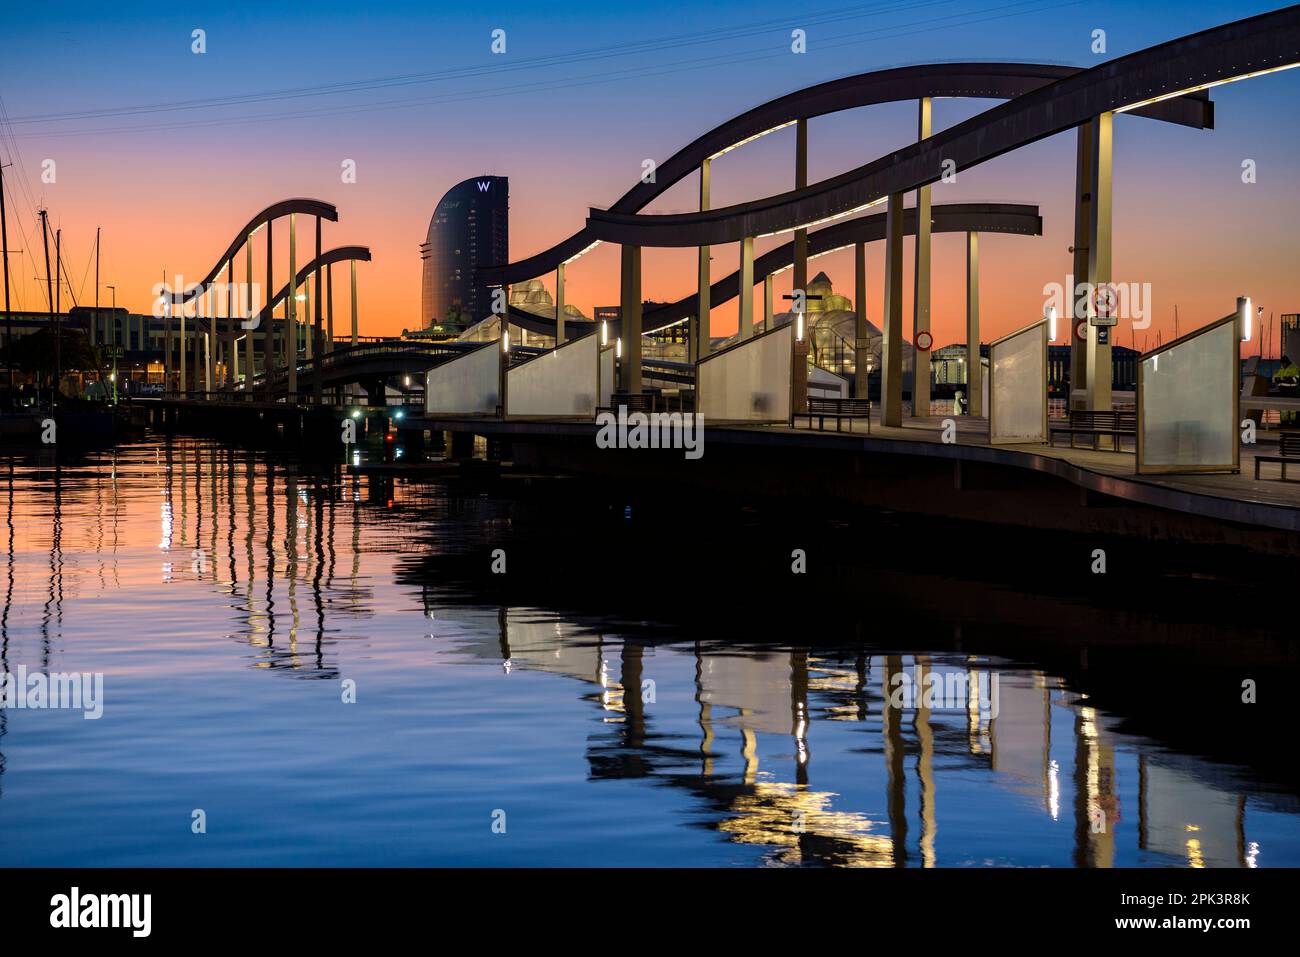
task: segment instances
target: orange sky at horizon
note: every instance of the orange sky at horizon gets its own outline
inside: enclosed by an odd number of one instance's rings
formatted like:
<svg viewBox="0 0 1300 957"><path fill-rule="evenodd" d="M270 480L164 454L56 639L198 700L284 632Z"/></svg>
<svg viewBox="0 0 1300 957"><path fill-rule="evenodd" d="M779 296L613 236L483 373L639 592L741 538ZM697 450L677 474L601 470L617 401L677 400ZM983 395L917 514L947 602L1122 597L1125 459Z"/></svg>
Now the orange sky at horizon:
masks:
<svg viewBox="0 0 1300 957"><path fill-rule="evenodd" d="M362 335L394 334L420 326L420 254L430 214L442 192L462 179L485 173L511 176L511 257L522 259L565 238L582 225L588 205L608 205L630 185L627 165L615 167L599 148L577 156L534 155L514 162L480 163L448 155L425 157L396 144L267 144L187 155L183 143L144 151L118 138L63 140L54 185L28 180L26 190L49 206L51 227L63 229L66 268L83 303L93 302L93 242L96 225L103 226L102 305L111 301L107 286L115 285L118 306L148 311L154 286L162 276L201 280L252 213L287 196L312 196L338 205L340 222L324 224L324 248L355 243L371 246L374 261L358 267ZM1175 305L1182 334L1232 311L1237 294L1248 294L1270 314L1300 311L1295 246L1285 241L1300 218L1300 193L1267 174L1283 166L1279 157L1260 156L1260 183L1240 183L1230 87L1218 92L1219 130L1193 131L1126 116L1116 119L1115 282L1150 283L1152 320L1145 343L1173 338ZM933 202L980 201L1037 202L1044 218L1043 237L983 235L981 249L981 332L986 342L1042 316L1045 283L1064 283L1071 264L1074 136L1067 132L960 174L957 183L934 186ZM787 129L714 163L715 207L781 191L794 139ZM932 323L938 346L964 338L964 245L960 235L936 235L933 248ZM16 308L45 309L42 252L35 214L10 209L10 245L24 251L11 259ZM589 316L594 306L618 302L618 251L605 244L568 267L567 299ZM643 296L656 301L676 300L695 291L695 250L669 249L644 253ZM812 121L812 178L824 178L869 159L845 132L851 112ZM908 111L883 107L871 133L872 150L907 141ZM827 271L838 293L853 298L853 273L849 250L814 259L809 272ZM882 243L872 243L868 253L868 317L879 325ZM670 189L646 211L692 208L696 187L694 174ZM713 248L715 282L737 268L737 244ZM737 326L734 300L713 310L714 334L730 334ZM911 335L912 239L906 240L904 330ZM347 270L335 277L336 328L347 323ZM286 224L276 223L277 287L287 275ZM299 222L299 267L313 255L312 225ZM342 184L336 155L357 160L357 183ZM1144 334L1121 325L1116 342L1143 347ZM787 234L755 242L755 255L789 240ZM788 270L776 280L777 303L791 289ZM256 279L263 271L262 233L254 249ZM29 154L24 169L38 172L40 161ZM965 103L963 116L987 106ZM754 299L761 320L761 283ZM553 275L541 277L553 291Z"/></svg>

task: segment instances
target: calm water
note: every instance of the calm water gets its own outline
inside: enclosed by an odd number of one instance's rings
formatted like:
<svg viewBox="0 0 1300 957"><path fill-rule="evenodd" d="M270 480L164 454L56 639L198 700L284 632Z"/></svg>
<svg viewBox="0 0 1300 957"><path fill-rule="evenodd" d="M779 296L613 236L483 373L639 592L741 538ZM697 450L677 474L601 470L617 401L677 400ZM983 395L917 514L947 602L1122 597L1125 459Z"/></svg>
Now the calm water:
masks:
<svg viewBox="0 0 1300 957"><path fill-rule="evenodd" d="M4 671L103 673L103 718L87 721L79 710L0 710L0 865L472 865L1273 866L1300 864L1294 725L1281 699L1297 667L1279 587L1248 570L1211 571L1112 544L1105 582L1087 572L1091 543L909 522L890 516L808 516L715 499L701 515L685 508L686 492L623 491L574 479L517 476L408 481L348 476L205 441L153 439L75 460L0 456ZM899 676L944 679L943 697L888 702ZM1241 703L1242 679L1259 680L1260 704ZM808 573L790 574L792 549L806 549ZM506 574L493 574L493 548L503 549ZM206 834L192 833L194 811L205 813Z"/></svg>

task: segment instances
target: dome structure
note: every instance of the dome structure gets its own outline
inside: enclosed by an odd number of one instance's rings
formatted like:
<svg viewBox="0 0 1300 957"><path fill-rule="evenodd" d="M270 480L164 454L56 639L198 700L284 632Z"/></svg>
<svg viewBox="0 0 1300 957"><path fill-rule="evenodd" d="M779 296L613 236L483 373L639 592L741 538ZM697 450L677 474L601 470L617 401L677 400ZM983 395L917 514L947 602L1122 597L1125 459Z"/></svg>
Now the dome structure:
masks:
<svg viewBox="0 0 1300 957"><path fill-rule="evenodd" d="M825 272L818 272L809 283L806 319L809 337L809 360L812 364L845 377L852 378L856 370L854 343L856 316L851 299L834 292L832 282ZM879 370L883 335L879 327L868 319L866 326L869 371ZM910 389L913 349L909 340L903 339L902 352L905 390ZM779 326L793 321L794 313L786 312L773 315L773 322ZM737 339L733 336L717 346L731 345Z"/></svg>

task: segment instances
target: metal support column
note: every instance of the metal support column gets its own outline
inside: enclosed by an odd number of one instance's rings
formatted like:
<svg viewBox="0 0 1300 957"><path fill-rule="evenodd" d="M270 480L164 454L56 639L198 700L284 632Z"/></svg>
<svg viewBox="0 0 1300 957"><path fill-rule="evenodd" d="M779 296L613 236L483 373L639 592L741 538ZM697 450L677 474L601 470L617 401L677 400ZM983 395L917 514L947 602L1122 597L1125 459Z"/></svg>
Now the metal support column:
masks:
<svg viewBox="0 0 1300 957"><path fill-rule="evenodd" d="M297 383L298 342L296 312L297 280L296 257L296 213L290 213L290 251L288 297L286 301L286 342L287 390L290 395L290 405L296 401Z"/></svg>
<svg viewBox="0 0 1300 957"><path fill-rule="evenodd" d="M642 391L641 294L641 247L624 245L621 250L621 297L622 373L621 377L622 391L637 395Z"/></svg>
<svg viewBox="0 0 1300 957"><path fill-rule="evenodd" d="M1092 153L1094 124L1090 121L1080 125L1077 130L1074 243L1071 251L1073 256L1072 288L1065 291L1064 298L1068 301L1067 330L1070 346L1070 393L1077 391L1082 395L1087 389L1087 339L1081 339L1074 333L1077 323L1088 316L1087 285L1089 270L1089 236L1091 225ZM1084 408L1084 400L1075 400L1067 394L1067 409Z"/></svg>
<svg viewBox="0 0 1300 957"><path fill-rule="evenodd" d="M902 349L903 193L891 193L888 198L886 217L885 262L883 290L881 424L887 426L902 426Z"/></svg>
<svg viewBox="0 0 1300 957"><path fill-rule="evenodd" d="M556 276L555 311L556 335L555 343L557 347L566 341L565 328L565 263L561 262L557 267Z"/></svg>
<svg viewBox="0 0 1300 957"><path fill-rule="evenodd" d="M695 329L695 356L697 360L709 356L711 349L711 335L710 320L711 302L710 247L700 246L698 252L698 284ZM710 208L711 173L710 160L705 158L700 167L699 208L704 211Z"/></svg>
<svg viewBox="0 0 1300 957"><path fill-rule="evenodd" d="M1095 130L1092 145L1091 193L1088 262L1088 280L1093 291L1109 286L1112 276L1112 114L1108 112L1099 115L1093 122ZM1110 411L1112 407L1112 393L1111 328L1095 326L1090 321L1088 332L1087 374L1088 386L1088 410ZM1095 312L1095 297L1088 315L1093 316Z"/></svg>
<svg viewBox="0 0 1300 957"><path fill-rule="evenodd" d="M738 339L745 339L751 337L753 332L753 237L746 237L740 241L740 255L738 301Z"/></svg>
<svg viewBox="0 0 1300 957"><path fill-rule="evenodd" d="M916 348L917 338L921 332L930 332L931 280L931 186L925 185L917 189L917 225L915 234L913 364L913 416L929 416L931 363L929 351ZM922 97L919 102L918 140L925 140L932 135L932 105L930 97Z"/></svg>
<svg viewBox="0 0 1300 957"><path fill-rule="evenodd" d="M854 395L858 398L868 398L869 380L870 345L867 330L867 289L866 244L858 241L854 247L855 287L855 303L854 360L855 364L854 387Z"/></svg>
<svg viewBox="0 0 1300 957"><path fill-rule="evenodd" d="M794 234L793 289L807 292L808 233L806 229L797 229ZM807 118L797 119L796 131L795 190L807 187L808 146Z"/></svg>
<svg viewBox="0 0 1300 957"><path fill-rule="evenodd" d="M967 273L966 296L966 356L968 400L968 411L971 416L983 416L983 372L980 345L979 288L979 233L968 231L966 263Z"/></svg>

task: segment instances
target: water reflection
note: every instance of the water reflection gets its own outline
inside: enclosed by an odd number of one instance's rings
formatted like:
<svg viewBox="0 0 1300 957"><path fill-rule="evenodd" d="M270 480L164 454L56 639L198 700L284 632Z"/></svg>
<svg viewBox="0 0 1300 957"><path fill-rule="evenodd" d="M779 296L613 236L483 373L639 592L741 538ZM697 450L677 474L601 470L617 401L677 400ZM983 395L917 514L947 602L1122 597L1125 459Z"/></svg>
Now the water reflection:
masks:
<svg viewBox="0 0 1300 957"><path fill-rule="evenodd" d="M102 732L30 712L0 711L0 864L79 854L65 830L70 812L114 818L123 832L151 835L163 810L135 799L138 775L238 767L241 786L291 793L349 761L353 790L308 833L285 833L259 812L240 820L256 837L256 863L328 862L338 841L367 848L397 827L410 863L570 863L584 840L618 841L623 864L654 860L661 842L670 862L895 867L997 865L1248 867L1300 863L1296 796L1248 753L1229 763L1163 734L1164 722L1215 721L1222 705L1189 698L1181 712L1105 684L1104 708L1079 675L1004 653L1003 644L939 619L918 648L893 635L845 640L829 613L812 635L793 642L783 623L738 638L625 609L613 613L591 597L603 570L563 553L548 576L524 575L525 587L549 590L553 603L505 602L480 576L484 544L508 541L512 561L530 567L516 488L353 476L250 450L162 438L77 462L9 458L4 468L7 549L4 608L0 611L0 670L108 671L101 792L58 793L52 765L36 759ZM487 848L471 822L504 783L532 792L537 814L601 814L577 828L551 826L544 841L514 859ZM261 674L325 683L354 676L376 711L339 713L336 689L310 698ZM185 861L196 851L142 836L143 861ZM160 780L149 801L194 801L183 782ZM202 864L251 859L214 841ZM988 611L1013 638L1014 602ZM580 787L554 776L581 753ZM345 863L396 863L390 852L372 859L354 850ZM579 538L569 523L549 535ZM109 847L104 862L132 859ZM15 772L15 747L29 759ZM905 587L890 596L905 608ZM188 748L202 734L207 751Z"/></svg>
<svg viewBox="0 0 1300 957"><path fill-rule="evenodd" d="M1073 820L1069 863L1086 868L1115 865L1117 835L1153 857L1147 862L1198 867L1254 867L1260 858L1259 842L1247 838L1246 796L1222 786L1223 771L1191 758L1163 754L1113 729L1114 722L1050 675L978 656L860 654L848 661L823 658L806 650L643 642L583 629L539 609L499 609L497 634L463 637L471 627L450 626L461 610L429 604L425 613L439 625L432 637L453 641L462 652L506 666L574 680L586 686L574 696L600 712L608 731L590 736L587 749L591 780L643 778L681 788L707 808L708 826L735 842L762 847L771 863L885 867L938 865L946 822L989 812L962 806L963 780L974 774L1015 797L1015 805L992 813L1029 813L1054 822ZM858 805L817 783L813 727L826 721L859 725L850 751L877 766L885 793ZM996 707L974 695L959 708L928 706L922 695L909 707L897 708L898 676L907 672L960 678L972 690L995 688ZM693 747L681 735L656 728L655 671L693 674ZM1116 754L1136 750L1136 772L1122 796ZM1120 826L1125 805L1138 816L1136 832ZM665 662L664 657L691 659L689 670ZM994 805L1012 798L993 797L980 802ZM760 738L779 739L761 749Z"/></svg>

